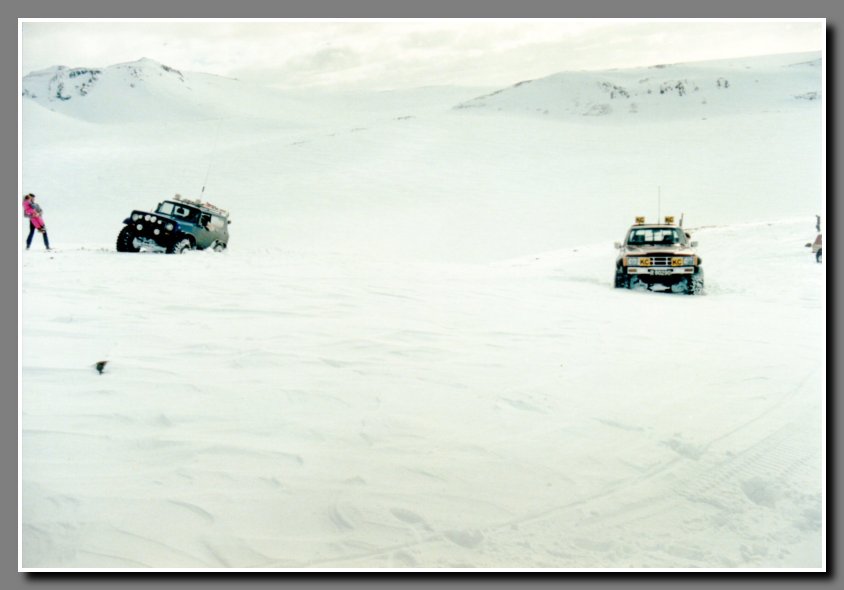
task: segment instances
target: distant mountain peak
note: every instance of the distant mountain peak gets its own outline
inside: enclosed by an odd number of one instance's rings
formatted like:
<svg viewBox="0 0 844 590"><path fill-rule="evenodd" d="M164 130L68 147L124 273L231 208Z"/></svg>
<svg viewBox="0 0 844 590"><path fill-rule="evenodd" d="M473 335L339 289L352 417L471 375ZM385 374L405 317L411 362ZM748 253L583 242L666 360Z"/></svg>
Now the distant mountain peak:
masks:
<svg viewBox="0 0 844 590"><path fill-rule="evenodd" d="M191 121L220 118L247 112L251 114L273 112L283 117L289 112L290 102L282 98L273 91L221 76L198 72L185 72L147 57L132 61L118 63L103 67L79 67L55 66L27 74L22 80L22 94L25 104L43 108L73 119L98 123L132 123L152 121Z"/></svg>
<svg viewBox="0 0 844 590"><path fill-rule="evenodd" d="M185 76L181 71L148 58L144 57L136 61L121 63L101 68L56 66L31 73L23 78L22 96L53 110L62 104L87 100L98 93L108 94L120 101L119 95L124 94L130 95L131 90L143 87L147 93L154 94L159 93L166 88L167 92L177 91L181 87L188 89Z"/></svg>
<svg viewBox="0 0 844 590"><path fill-rule="evenodd" d="M113 68L124 68L137 69L142 71L157 72L159 69L169 73L173 73L183 78L182 72L172 67L168 66L150 58L143 57L139 59L131 62L126 62L114 65Z"/></svg>

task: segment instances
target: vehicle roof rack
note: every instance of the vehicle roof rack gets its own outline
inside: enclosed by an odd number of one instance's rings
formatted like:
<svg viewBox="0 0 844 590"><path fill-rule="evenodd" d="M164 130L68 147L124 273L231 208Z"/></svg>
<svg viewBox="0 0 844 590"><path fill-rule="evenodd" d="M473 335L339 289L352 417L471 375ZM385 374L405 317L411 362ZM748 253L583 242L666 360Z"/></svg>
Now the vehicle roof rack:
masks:
<svg viewBox="0 0 844 590"><path fill-rule="evenodd" d="M201 201L198 199L190 199L177 194L176 193L174 200L210 210L224 217L229 217L229 212L210 203Z"/></svg>

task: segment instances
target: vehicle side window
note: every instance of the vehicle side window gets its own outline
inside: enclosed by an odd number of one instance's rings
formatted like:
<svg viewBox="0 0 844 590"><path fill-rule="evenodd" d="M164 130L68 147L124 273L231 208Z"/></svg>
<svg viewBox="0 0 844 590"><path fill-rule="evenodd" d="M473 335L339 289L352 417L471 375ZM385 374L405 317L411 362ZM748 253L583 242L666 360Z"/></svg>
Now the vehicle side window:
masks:
<svg viewBox="0 0 844 590"><path fill-rule="evenodd" d="M216 215L212 215L210 222L209 229L223 229L226 225L226 221L221 217Z"/></svg>
<svg viewBox="0 0 844 590"><path fill-rule="evenodd" d="M206 213L202 213L200 217L200 225L209 229L210 229L209 222L210 224L211 219L211 215Z"/></svg>

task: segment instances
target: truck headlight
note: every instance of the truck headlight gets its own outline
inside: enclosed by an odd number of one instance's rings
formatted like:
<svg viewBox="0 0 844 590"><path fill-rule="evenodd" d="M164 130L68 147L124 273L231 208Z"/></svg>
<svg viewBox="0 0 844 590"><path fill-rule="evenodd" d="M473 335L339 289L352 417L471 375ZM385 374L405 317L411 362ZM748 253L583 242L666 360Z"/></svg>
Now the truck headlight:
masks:
<svg viewBox="0 0 844 590"><path fill-rule="evenodd" d="M686 256L688 257L683 257L683 265L686 266L693 266L694 264L694 257L692 256Z"/></svg>
<svg viewBox="0 0 844 590"><path fill-rule="evenodd" d="M639 258L637 257L628 257L627 260L627 265L630 266L639 266Z"/></svg>
<svg viewBox="0 0 844 590"><path fill-rule="evenodd" d="M140 220L142 216L141 215L136 213L132 215L132 220L135 221Z"/></svg>
<svg viewBox="0 0 844 590"><path fill-rule="evenodd" d="M167 231L171 231L174 229L174 225L172 223L168 223L164 226Z"/></svg>
<svg viewBox="0 0 844 590"><path fill-rule="evenodd" d="M141 231L143 229L143 225L139 223L136 225L136 229L139 231Z"/></svg>

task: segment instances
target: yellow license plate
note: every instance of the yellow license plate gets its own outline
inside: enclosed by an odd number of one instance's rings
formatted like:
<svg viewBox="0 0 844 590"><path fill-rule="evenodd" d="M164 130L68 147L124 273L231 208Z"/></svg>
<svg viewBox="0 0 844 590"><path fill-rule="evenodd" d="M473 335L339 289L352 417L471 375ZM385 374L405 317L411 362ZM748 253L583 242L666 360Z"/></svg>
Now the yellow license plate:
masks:
<svg viewBox="0 0 844 590"><path fill-rule="evenodd" d="M651 259L649 258L640 258L639 261L639 265L645 267L651 266Z"/></svg>
<svg viewBox="0 0 844 590"><path fill-rule="evenodd" d="M683 258L679 257L673 257L671 260L671 264L673 267L682 266L683 264Z"/></svg>

